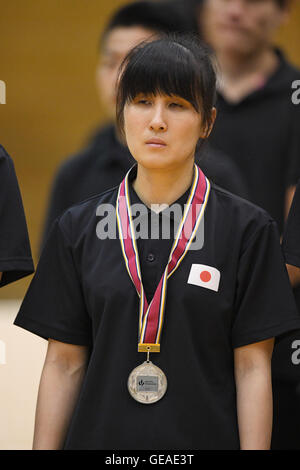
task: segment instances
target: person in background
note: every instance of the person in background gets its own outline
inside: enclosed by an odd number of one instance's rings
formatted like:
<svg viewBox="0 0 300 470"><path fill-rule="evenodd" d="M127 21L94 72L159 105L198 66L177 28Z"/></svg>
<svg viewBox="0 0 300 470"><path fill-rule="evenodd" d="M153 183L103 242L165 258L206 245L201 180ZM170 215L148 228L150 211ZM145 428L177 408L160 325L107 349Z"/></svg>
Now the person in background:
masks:
<svg viewBox="0 0 300 470"><path fill-rule="evenodd" d="M298 125L300 117L300 108L293 104L291 98L293 81L300 79L300 71L288 63L282 51L274 46L272 40L280 25L288 19L290 0L198 0L198 14L200 31L204 38L214 49L220 69L217 106L218 114L215 127L210 137L211 144L225 152L237 165L248 183L251 201L267 210L277 223L282 233L285 216L288 212L300 171L300 135L298 131Z"/></svg>
<svg viewBox="0 0 300 470"><path fill-rule="evenodd" d="M189 32L194 30L194 24L187 12L182 8L176 9L177 2L173 5L171 1L155 2L140 1L129 4L116 11L101 36L99 55L99 64L97 70L97 85L99 97L105 108L110 123L99 129L91 139L88 145L77 154L67 159L60 168L56 176L52 189L42 240L42 247L48 235L51 225L57 216L61 215L65 209L93 195L98 194L119 183L134 161L127 147L122 144L116 132L115 125L116 81L118 70L127 53L136 45L144 40L150 40L164 33ZM244 197L248 195L247 187L235 165L222 152L212 150L207 144L201 153L201 167L206 174L218 184L226 189Z"/></svg>
<svg viewBox="0 0 300 470"><path fill-rule="evenodd" d="M291 388L289 380L281 380L280 385L280 401L277 405L280 411L280 423L282 428L288 432L288 438L283 439L282 432L276 427L273 439L282 449L283 445L285 449L298 448L297 444L299 440L300 430L300 375L299 371L300 367L300 334L290 343L291 367L296 371L298 378ZM282 246L290 281L292 286L296 287L300 285L300 181L299 179L286 224L283 237ZM292 439L290 440L291 428L292 430Z"/></svg>
<svg viewBox="0 0 300 470"><path fill-rule="evenodd" d="M295 287L300 284L300 181L299 179L296 189L295 193L289 213L287 221L285 228L284 233L282 244L283 250L285 256L286 262L291 284Z"/></svg>
<svg viewBox="0 0 300 470"><path fill-rule="evenodd" d="M34 269L24 211L21 196L15 171L13 161L4 148L0 144L0 183L1 187L0 196L0 288L33 273Z"/></svg>
<svg viewBox="0 0 300 470"><path fill-rule="evenodd" d="M200 31L204 38L214 48L219 66L219 77L217 106L218 116L209 141L216 148L222 149L238 167L247 183L251 201L267 210L276 221L281 234L300 173L300 135L299 130L300 108L292 103L292 83L300 78L300 72L287 61L282 51L273 45L273 38L279 27L287 21L291 2L287 0L192 0L196 5L196 13ZM291 361L292 350L291 346L296 339L300 339L300 330L281 340L275 347L273 356L274 402L274 412L273 448L300 448L300 441L296 431L297 425L293 414L289 414L289 426L283 419L285 412L285 397L281 392L281 386L290 387L290 397L296 396L294 392L300 373ZM300 401L299 397L288 404L300 410ZM294 291L299 309L300 303L300 292L298 288Z"/></svg>

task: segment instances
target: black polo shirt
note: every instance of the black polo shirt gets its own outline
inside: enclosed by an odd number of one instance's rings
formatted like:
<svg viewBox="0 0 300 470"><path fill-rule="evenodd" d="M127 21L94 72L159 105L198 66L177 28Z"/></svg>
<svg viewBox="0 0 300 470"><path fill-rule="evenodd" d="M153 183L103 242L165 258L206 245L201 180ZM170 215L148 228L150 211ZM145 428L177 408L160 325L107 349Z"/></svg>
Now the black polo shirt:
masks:
<svg viewBox="0 0 300 470"><path fill-rule="evenodd" d="M249 200L267 210L277 223L281 234L284 226L285 197L287 188L296 184L300 174L300 135L299 131L300 113L300 106L292 103L292 81L300 79L300 71L289 64L281 51L276 50L279 61L279 66L263 87L253 92L237 103L230 103L219 92L217 96L217 118L210 137L210 142L215 148L220 149L236 164L246 181L250 194ZM290 425L286 426L287 421L282 418L286 405L284 401L287 394L284 390L290 387L290 396L296 396L295 389L298 380L299 372L291 360L292 351L291 344L300 337L300 331L289 334L277 344L274 350L272 365L272 373L274 380L274 396L275 409L274 426L277 444L273 448L283 448L298 439L298 448L300 448L299 440L290 419ZM298 287L294 292L298 308L300 311L300 288ZM293 402L293 409L300 413L300 399ZM296 411L290 415L295 416Z"/></svg>
<svg viewBox="0 0 300 470"><path fill-rule="evenodd" d="M14 323L44 338L52 338L63 342L88 346L90 350L89 363L65 442L64 449L239 449L234 372L233 349L279 335L300 326L300 318L295 305L280 247L276 224L265 211L213 184L204 216L204 244L201 249L189 251L168 282L165 317L161 342L161 352L152 356L152 360L167 374L168 388L165 396L154 405L142 405L131 397L127 389L127 380L131 370L145 360L145 354L137 352L139 298L126 269L118 237L99 240L96 227L103 219L95 214L100 205L111 204L115 209L118 187L114 188L70 208L54 222L34 277ZM138 248L140 252L142 276L146 283L145 290L150 296L163 264L167 258L170 241L140 239ZM202 264L208 269L214 268L221 274L217 291L194 282L188 283L190 271ZM157 266L150 266L154 259L148 254L161 257ZM188 193L177 201L182 204Z"/></svg>
<svg viewBox="0 0 300 470"><path fill-rule="evenodd" d="M55 178L51 193L48 211L46 218L42 246L49 232L52 222L70 206L102 192L119 184L128 170L135 162L128 149L120 143L115 134L114 126L108 125L96 133L87 146L80 153L67 159L60 168ZM221 152L214 150L206 145L200 153L198 158L198 162L205 174L217 184L242 197L248 197L249 193L243 178L233 162Z"/></svg>
<svg viewBox="0 0 300 470"><path fill-rule="evenodd" d="M291 449L300 449L300 443L299 439L300 431L300 366L299 362L300 340L300 330L297 330L283 338L279 345L274 351L273 359L274 393L274 407L275 411L272 444L272 448L276 450ZM300 180L299 180L284 231L282 246L286 263L300 267Z"/></svg>
<svg viewBox="0 0 300 470"><path fill-rule="evenodd" d="M282 244L285 257L286 263L300 268L300 181L299 179L296 189L291 207L289 213L284 233L283 240Z"/></svg>
<svg viewBox="0 0 300 470"><path fill-rule="evenodd" d="M0 282L0 287L4 286L32 273L34 270L25 217L21 196L15 171L13 161L2 146L0 144L0 184L1 188L0 195L0 272L3 272L2 278Z"/></svg>
<svg viewBox="0 0 300 470"><path fill-rule="evenodd" d="M254 91L237 103L228 102L219 92L217 100L217 118L209 140L214 147L221 150L227 154L239 169L247 184L250 192L250 200L263 208L274 218L282 233L284 218L285 192L288 187L296 184L300 174L300 135L299 131L300 113L300 107L292 104L292 81L300 79L300 71L291 66L285 59L281 51L276 50L279 62L279 66L263 87Z"/></svg>
<svg viewBox="0 0 300 470"><path fill-rule="evenodd" d="M162 275L167 264L179 223L180 219L176 217L173 211L166 210L162 210L158 213L147 207L145 213L141 215L138 211L136 215L132 213L136 232L139 233L142 223L146 224L148 230L144 231L147 233L147 239L141 237L137 237L137 245L144 288L148 304L150 304ZM134 190L131 185L129 188L131 206L140 205L145 206ZM190 188L175 202L180 208L181 214L183 214L185 204L188 198L191 188ZM170 235L168 238L163 234L168 234L167 229L169 228Z"/></svg>

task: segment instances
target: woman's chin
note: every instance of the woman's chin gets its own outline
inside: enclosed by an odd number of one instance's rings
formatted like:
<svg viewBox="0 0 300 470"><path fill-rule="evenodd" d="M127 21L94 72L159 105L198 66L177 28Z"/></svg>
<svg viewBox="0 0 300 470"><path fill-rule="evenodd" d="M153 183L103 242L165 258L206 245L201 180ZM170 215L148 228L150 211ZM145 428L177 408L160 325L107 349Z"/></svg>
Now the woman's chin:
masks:
<svg viewBox="0 0 300 470"><path fill-rule="evenodd" d="M166 160L160 159L162 160L154 159L143 159L139 161L137 161L138 165L146 169L151 170L164 170L171 169L173 165L174 167L174 162Z"/></svg>
<svg viewBox="0 0 300 470"><path fill-rule="evenodd" d="M153 152L153 153L146 155L142 155L144 156L140 158L136 158L137 164L148 169L166 169L171 168L177 166L179 162L172 157L165 154L160 153L160 154Z"/></svg>

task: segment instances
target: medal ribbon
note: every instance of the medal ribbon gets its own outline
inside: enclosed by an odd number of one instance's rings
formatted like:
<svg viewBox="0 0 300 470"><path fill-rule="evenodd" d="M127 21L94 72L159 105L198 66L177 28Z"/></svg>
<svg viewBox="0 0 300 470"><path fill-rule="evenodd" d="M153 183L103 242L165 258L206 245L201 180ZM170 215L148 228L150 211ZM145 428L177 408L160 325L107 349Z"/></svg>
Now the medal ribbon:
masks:
<svg viewBox="0 0 300 470"><path fill-rule="evenodd" d="M187 252L192 242L204 213L210 192L210 185L209 181L199 167L195 163L194 168L194 177L191 190L185 208L184 213L176 234L167 265L157 287L153 298L149 305L147 301L142 281L140 265L131 212L128 185L128 180L131 169L128 172L119 187L116 209L119 236L126 267L132 281L140 298L139 317L139 338L138 351L160 352L160 340L164 316L166 297L167 281L179 266Z"/></svg>

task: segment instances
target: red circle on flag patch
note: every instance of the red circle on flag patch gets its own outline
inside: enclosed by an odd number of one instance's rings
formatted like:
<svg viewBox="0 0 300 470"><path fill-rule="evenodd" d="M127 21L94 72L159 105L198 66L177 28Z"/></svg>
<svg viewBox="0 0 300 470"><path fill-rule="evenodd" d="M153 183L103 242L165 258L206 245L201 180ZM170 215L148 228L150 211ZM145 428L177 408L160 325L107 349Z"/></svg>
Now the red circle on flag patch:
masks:
<svg viewBox="0 0 300 470"><path fill-rule="evenodd" d="M207 271L202 271L200 274L200 278L202 282L209 282L211 279L211 274Z"/></svg>

